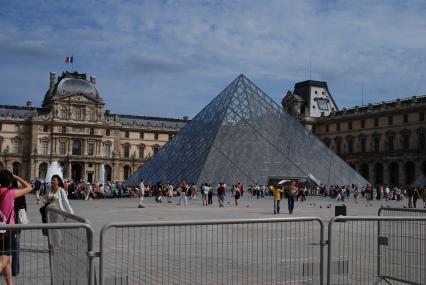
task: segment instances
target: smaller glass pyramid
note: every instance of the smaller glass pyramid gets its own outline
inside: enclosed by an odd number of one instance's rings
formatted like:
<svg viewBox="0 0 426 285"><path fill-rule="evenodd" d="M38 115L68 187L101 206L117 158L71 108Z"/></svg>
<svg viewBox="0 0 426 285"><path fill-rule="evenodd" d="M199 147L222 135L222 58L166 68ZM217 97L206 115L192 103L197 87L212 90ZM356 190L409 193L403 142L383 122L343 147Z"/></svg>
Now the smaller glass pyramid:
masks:
<svg viewBox="0 0 426 285"><path fill-rule="evenodd" d="M168 143L162 148L127 180L128 185L137 185L142 177L146 182L155 183L160 182L177 184L183 181L200 184L205 182L214 184L224 182L229 185L239 182L247 185L256 183L265 185L270 178L305 178L328 185L347 185L356 184L363 186L368 182L327 147L314 135L287 113L274 101L248 79L244 75L240 75L197 115Z"/></svg>

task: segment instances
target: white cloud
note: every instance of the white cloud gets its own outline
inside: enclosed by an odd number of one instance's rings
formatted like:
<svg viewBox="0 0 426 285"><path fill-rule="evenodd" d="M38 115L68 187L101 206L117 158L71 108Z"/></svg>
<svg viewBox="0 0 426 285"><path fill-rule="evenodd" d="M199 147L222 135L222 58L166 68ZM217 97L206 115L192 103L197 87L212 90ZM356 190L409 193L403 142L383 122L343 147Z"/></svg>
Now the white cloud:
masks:
<svg viewBox="0 0 426 285"><path fill-rule="evenodd" d="M338 103L345 105L356 105L363 86L371 99L377 101L425 93L426 85L421 75L425 74L426 42L426 8L423 2L375 1L252 1L122 1L92 2L74 1L72 5L65 3L46 4L38 6L30 2L9 5L0 19L0 24L6 32L0 41L8 43L0 51L0 59L5 58L16 70L28 68L19 59L19 54L34 54L32 70L49 75L46 66L60 72L63 67L61 55L76 54L76 65L79 71L98 74L98 86L107 103L113 112L148 113L155 115L193 115L240 73L245 73L276 100L288 89L292 89L295 82L308 79L310 61L312 69L312 79L326 80ZM25 86L10 85L6 74L2 83L7 93L25 94ZM57 58L57 64L40 64L39 58L51 60ZM46 82L40 82L38 93L44 94ZM25 80L40 80L28 75ZM137 102L144 106L142 112Z"/></svg>

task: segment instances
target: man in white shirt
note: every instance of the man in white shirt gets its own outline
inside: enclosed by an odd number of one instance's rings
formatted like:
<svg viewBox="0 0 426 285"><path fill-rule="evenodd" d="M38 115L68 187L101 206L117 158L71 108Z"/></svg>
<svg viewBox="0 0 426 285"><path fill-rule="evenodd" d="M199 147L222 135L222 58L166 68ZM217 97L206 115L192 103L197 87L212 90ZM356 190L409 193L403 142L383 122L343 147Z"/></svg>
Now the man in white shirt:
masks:
<svg viewBox="0 0 426 285"><path fill-rule="evenodd" d="M141 181L139 185L140 199L138 206L138 208L144 208L145 206L143 205L144 199L144 194L145 190L144 181L142 178Z"/></svg>

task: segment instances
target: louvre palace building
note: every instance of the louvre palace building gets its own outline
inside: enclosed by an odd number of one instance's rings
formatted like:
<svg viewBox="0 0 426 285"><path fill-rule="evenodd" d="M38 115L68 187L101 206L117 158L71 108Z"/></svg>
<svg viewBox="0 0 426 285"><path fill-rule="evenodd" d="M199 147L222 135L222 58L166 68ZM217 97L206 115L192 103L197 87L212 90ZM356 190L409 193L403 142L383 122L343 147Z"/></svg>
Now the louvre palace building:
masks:
<svg viewBox="0 0 426 285"><path fill-rule="evenodd" d="M59 77L54 73L50 73L50 82L41 107L33 107L30 101L24 106L18 106L0 105L0 169L8 169L30 181L36 178L44 179L49 164L54 161L58 161L63 169L64 177L76 180L99 181L102 164L105 168L105 177L108 181L115 180L125 180L162 146L170 140L187 122L187 118L180 119L114 114L105 109L105 104L96 87L96 77L87 78L86 74L65 72Z"/></svg>
<svg viewBox="0 0 426 285"><path fill-rule="evenodd" d="M326 82L309 80L295 84L294 91L288 91L282 102L283 108L297 119L320 138L323 142L369 181L374 184L399 185L425 184L426 168L426 123L425 119L426 105L426 96L415 96L408 98L349 108L339 110L329 90Z"/></svg>

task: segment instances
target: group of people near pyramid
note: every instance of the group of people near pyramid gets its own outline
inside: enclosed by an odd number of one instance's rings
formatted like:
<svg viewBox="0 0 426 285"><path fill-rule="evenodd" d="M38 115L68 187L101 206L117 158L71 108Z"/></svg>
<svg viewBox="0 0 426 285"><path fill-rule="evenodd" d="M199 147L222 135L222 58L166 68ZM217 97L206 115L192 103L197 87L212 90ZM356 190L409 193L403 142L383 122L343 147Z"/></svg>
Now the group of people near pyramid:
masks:
<svg viewBox="0 0 426 285"><path fill-rule="evenodd" d="M222 182L214 185L207 183L202 183L199 187L194 183L183 182L177 185L168 183L146 184L142 178L139 185L131 189L135 194L133 197L139 196L138 208L145 208L144 199L147 197L154 197L156 203L176 203L181 206L189 206L189 200L197 200L201 197L202 206L208 206L213 205L213 198L217 199L217 203L219 207L225 207L225 204L231 204L232 199L235 206L239 206L239 199L245 195L250 198L255 199L262 199L273 196L273 214L279 214L281 210L281 201L285 199L287 202L288 213L293 214L296 200L302 202L314 192L317 195L329 198L337 202L339 201L343 202L349 198L353 198L354 202L358 202L360 198L365 198L367 202L373 199L373 195L378 200L396 200L401 201L405 198L408 202L408 207L416 207L417 200L421 199L426 209L426 186L422 188L418 187L414 187L403 189L396 187L391 189L386 186L372 187L369 183L365 186L361 187L355 184L343 186L335 185L327 186L323 184L317 185L314 189L310 189L305 185L293 180L281 185L267 186L256 183L247 187L240 183L233 185L228 185Z"/></svg>

